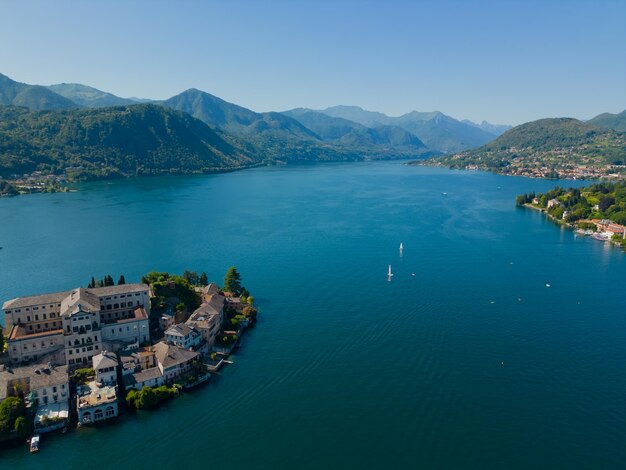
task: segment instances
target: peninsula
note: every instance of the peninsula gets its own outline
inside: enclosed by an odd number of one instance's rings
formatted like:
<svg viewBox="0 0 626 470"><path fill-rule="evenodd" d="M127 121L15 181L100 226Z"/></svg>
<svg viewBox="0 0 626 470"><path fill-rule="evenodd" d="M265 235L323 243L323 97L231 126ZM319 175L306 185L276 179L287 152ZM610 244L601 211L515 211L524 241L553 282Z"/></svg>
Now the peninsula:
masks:
<svg viewBox="0 0 626 470"><path fill-rule="evenodd" d="M620 127L608 128L603 120L585 122L569 118L552 118L534 121L517 126L509 130L491 142L478 148L447 155L414 162L414 164L441 166L457 169L483 170L506 175L542 178L592 179L601 178L622 179L626 177L626 134Z"/></svg>
<svg viewBox="0 0 626 470"><path fill-rule="evenodd" d="M241 278L236 268L231 266L225 277L223 289L208 280L206 274L187 271L181 276L153 271L142 278L141 283L126 284L122 275L116 285L109 274L99 281L92 278L87 288L79 287L66 291L16 298L3 303L7 336L0 359L0 442L24 439L34 434L38 445L39 434L107 421L116 417L125 410L152 408L162 401L209 380L211 373L218 370L238 342L245 329L256 323L256 313L253 299L241 284Z"/></svg>

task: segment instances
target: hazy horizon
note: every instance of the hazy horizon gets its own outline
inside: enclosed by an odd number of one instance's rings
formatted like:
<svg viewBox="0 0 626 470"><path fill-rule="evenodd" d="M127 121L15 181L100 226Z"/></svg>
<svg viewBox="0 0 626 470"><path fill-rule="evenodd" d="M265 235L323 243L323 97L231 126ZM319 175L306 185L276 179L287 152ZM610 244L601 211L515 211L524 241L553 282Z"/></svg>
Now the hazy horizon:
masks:
<svg viewBox="0 0 626 470"><path fill-rule="evenodd" d="M108 2L105 9L101 4L64 2L4 2L0 3L0 39L11 46L0 50L0 72L15 80L33 84L80 83L124 97L164 99L194 87L255 111L282 111L298 107L321 109L337 105L352 105L394 116L414 111L440 111L455 118L514 125L545 117L573 117L586 120L604 112L618 113L626 108L626 62L622 60L626 34L626 3L614 1L530 2L429 2L292 2L276 1L260 4L245 1L172 4L153 2Z"/></svg>

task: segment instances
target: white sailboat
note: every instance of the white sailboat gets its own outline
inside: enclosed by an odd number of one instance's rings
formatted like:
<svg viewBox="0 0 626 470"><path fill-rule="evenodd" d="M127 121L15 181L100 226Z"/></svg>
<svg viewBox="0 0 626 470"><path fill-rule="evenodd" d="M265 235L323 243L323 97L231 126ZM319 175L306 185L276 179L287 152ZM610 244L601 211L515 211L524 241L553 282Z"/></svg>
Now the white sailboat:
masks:
<svg viewBox="0 0 626 470"><path fill-rule="evenodd" d="M389 265L388 270L388 277L390 281L393 275L391 265Z"/></svg>
<svg viewBox="0 0 626 470"><path fill-rule="evenodd" d="M403 244L401 241L399 249L401 251L403 251Z"/></svg>

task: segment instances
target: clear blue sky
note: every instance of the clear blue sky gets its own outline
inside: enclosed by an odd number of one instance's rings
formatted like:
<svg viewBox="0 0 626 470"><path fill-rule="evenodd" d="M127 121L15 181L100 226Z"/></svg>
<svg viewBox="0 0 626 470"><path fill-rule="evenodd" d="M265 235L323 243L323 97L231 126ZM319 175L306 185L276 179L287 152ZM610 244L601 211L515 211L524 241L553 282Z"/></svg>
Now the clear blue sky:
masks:
<svg viewBox="0 0 626 470"><path fill-rule="evenodd" d="M626 1L365 1L244 1L230 0L199 2L121 1L85 2L2 0L0 6L0 72L18 81L42 84L77 81L118 95L164 99L193 86L257 111L282 110L300 106L318 108L339 104L353 104L394 115L416 110L425 111L438 110L458 118L515 124L544 117L569 116L586 119L602 112L618 112L626 108Z"/></svg>

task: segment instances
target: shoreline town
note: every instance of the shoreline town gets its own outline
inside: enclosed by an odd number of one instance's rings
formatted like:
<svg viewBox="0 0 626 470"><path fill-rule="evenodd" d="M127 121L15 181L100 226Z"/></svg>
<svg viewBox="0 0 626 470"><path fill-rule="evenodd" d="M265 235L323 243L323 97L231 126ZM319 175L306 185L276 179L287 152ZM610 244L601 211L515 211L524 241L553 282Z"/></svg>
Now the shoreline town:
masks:
<svg viewBox="0 0 626 470"><path fill-rule="evenodd" d="M238 292L223 291L214 282L201 286L188 286L197 298L198 307L190 312L180 303L175 307L160 309L157 304L164 299L156 295L155 288L172 288L174 282L165 275L165 282L109 285L100 287L76 288L72 290L17 298L3 303L6 331L6 350L0 358L0 415L8 416L13 422L1 423L4 441L14 441L31 436L31 452L39 450L40 434L60 430L64 432L74 426L86 426L116 418L126 408L152 408L163 400L204 382L226 362L227 357L237 345L244 330L257 321L252 297L236 283Z"/></svg>

